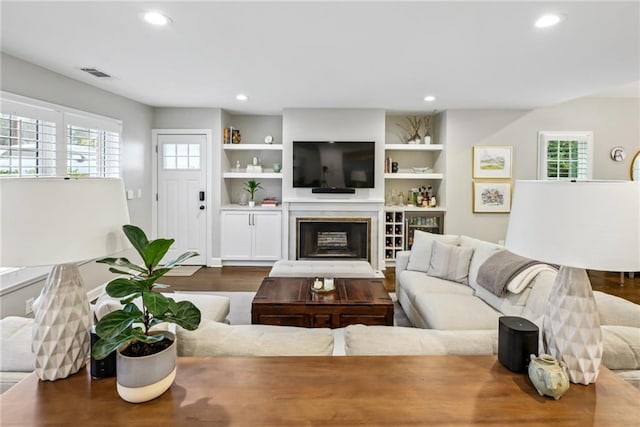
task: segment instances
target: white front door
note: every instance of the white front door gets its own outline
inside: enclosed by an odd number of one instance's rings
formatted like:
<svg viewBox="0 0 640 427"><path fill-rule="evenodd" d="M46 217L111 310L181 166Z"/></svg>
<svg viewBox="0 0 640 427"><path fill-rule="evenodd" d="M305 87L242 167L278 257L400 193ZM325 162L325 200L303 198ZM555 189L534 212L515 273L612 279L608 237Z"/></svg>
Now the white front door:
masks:
<svg viewBox="0 0 640 427"><path fill-rule="evenodd" d="M161 238L174 238L175 242L170 249L163 262L169 261L186 251L196 251L201 255L189 259L183 264L198 265L206 265L206 240L207 236L206 225L207 194L206 181L206 148L207 136L203 134L157 134L157 180L158 184L157 205L157 236Z"/></svg>

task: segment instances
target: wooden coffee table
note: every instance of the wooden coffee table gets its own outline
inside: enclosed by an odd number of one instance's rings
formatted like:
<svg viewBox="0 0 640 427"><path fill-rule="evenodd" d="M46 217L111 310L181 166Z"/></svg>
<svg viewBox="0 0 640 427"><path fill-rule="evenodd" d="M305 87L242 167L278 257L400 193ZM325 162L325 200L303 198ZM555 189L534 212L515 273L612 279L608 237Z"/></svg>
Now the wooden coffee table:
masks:
<svg viewBox="0 0 640 427"><path fill-rule="evenodd" d="M313 278L267 277L263 281L252 302L252 323L286 326L339 328L354 324L393 326L393 302L385 288L381 279L367 278L336 278L334 282L335 290L329 293L316 293L311 290Z"/></svg>

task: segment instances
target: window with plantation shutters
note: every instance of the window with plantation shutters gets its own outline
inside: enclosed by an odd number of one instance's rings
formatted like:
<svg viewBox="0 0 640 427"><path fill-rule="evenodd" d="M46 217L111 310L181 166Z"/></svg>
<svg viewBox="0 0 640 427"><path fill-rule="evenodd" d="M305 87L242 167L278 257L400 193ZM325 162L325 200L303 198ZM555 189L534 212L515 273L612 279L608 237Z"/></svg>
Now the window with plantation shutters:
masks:
<svg viewBox="0 0 640 427"><path fill-rule="evenodd" d="M120 174L120 138L118 133L107 130L67 125L67 172L69 176L84 177L84 176L99 177L118 177Z"/></svg>
<svg viewBox="0 0 640 427"><path fill-rule="evenodd" d="M16 177L29 176L56 176L56 169L57 148L56 141L56 124L53 122L12 114L1 113L0 118L0 176L12 176Z"/></svg>
<svg viewBox="0 0 640 427"><path fill-rule="evenodd" d="M121 129L122 125L120 121L0 91L1 97L0 124L0 176L28 177L33 176L116 177L120 176Z"/></svg>
<svg viewBox="0 0 640 427"><path fill-rule="evenodd" d="M592 132L539 132L538 161L538 179L549 180L584 180L592 178Z"/></svg>

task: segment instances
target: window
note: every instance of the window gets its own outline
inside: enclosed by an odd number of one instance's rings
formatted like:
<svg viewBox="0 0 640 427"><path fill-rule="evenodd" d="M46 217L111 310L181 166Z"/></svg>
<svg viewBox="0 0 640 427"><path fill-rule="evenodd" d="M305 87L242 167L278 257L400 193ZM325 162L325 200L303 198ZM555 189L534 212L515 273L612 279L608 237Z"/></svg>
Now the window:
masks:
<svg viewBox="0 0 640 427"><path fill-rule="evenodd" d="M79 127L68 125L67 130L68 139L67 148L67 173L71 176L84 176L119 177L120 146L118 133L97 129Z"/></svg>
<svg viewBox="0 0 640 427"><path fill-rule="evenodd" d="M200 169L200 144L195 144L180 143L176 144L163 144L163 167L165 170L174 169Z"/></svg>
<svg viewBox="0 0 640 427"><path fill-rule="evenodd" d="M538 161L538 179L549 180L568 180L572 179L581 180L592 179L592 153L593 149L592 144L592 132L539 132Z"/></svg>
<svg viewBox="0 0 640 427"><path fill-rule="evenodd" d="M2 93L2 109L0 113L0 176L41 176L120 177L120 135L122 126L120 121L70 109L10 94Z"/></svg>
<svg viewBox="0 0 640 427"><path fill-rule="evenodd" d="M0 114L0 175L17 176L51 176L56 174L56 127L55 123L7 114Z"/></svg>

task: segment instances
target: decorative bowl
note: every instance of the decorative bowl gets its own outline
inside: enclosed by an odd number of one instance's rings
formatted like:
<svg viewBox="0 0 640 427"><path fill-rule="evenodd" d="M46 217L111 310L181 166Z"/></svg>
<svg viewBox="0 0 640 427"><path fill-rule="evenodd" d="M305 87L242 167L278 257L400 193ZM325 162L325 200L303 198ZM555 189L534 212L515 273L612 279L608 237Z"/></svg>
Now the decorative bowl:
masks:
<svg viewBox="0 0 640 427"><path fill-rule="evenodd" d="M429 172L430 168L426 167L414 167L412 168L413 172L418 173L425 173Z"/></svg>

